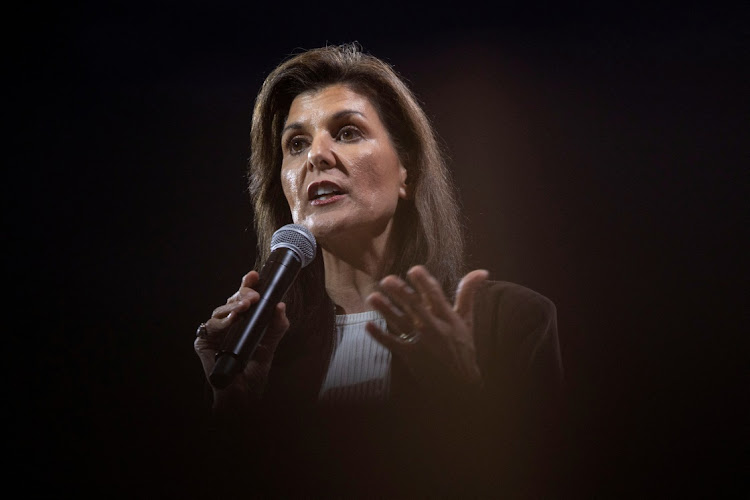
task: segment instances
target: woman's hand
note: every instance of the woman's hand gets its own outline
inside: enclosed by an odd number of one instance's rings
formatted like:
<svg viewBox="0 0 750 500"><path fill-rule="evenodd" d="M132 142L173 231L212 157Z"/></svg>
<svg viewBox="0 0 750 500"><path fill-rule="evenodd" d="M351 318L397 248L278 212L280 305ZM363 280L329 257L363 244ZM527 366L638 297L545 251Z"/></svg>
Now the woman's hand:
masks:
<svg viewBox="0 0 750 500"><path fill-rule="evenodd" d="M482 382L476 355L473 332L473 309L475 292L489 276L486 270L476 270L469 273L459 282L454 305L450 304L436 279L422 266L415 266L407 272L408 283L393 275L385 277L380 283L381 290L368 296L368 302L385 317L390 329L396 331L392 333L385 332L373 323L368 323L367 330L372 336L395 354L402 357L420 384L428 387L440 384L448 379L476 389L481 388Z"/></svg>
<svg viewBox="0 0 750 500"><path fill-rule="evenodd" d="M276 348L290 325L285 313L285 304L282 302L277 305L269 328L244 369L226 389L219 390L214 387L214 409L218 411L231 406L245 406L249 400L259 398L263 392ZM259 300L260 296L254 288L259 280L259 274L254 270L243 276L238 292L229 297L226 304L215 309L210 319L205 323L207 335L195 337L194 348L201 361L206 377L212 372L215 362L215 355L231 326L244 311Z"/></svg>

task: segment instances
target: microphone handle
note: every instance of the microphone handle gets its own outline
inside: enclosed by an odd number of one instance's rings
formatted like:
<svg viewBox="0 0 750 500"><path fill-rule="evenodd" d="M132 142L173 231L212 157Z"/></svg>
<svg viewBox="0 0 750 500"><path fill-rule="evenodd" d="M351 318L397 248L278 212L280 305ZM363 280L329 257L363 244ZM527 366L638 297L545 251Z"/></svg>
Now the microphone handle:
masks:
<svg viewBox="0 0 750 500"><path fill-rule="evenodd" d="M216 356L216 362L209 379L213 386L220 389L227 387L238 373L243 370L263 337L272 319L275 307L281 300L301 269L301 263L292 251L284 247L280 247L272 252L261 270L258 283L255 288L260 296L259 301L251 305L230 328Z"/></svg>

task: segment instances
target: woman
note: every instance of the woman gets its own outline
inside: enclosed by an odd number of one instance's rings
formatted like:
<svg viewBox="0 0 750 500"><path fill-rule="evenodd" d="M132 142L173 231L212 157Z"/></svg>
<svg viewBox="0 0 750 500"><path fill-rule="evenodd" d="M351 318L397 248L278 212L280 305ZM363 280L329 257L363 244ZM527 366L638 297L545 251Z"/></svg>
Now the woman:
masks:
<svg viewBox="0 0 750 500"><path fill-rule="evenodd" d="M265 422L275 422L291 408L324 412L326 422L346 409L387 417L381 422L434 420L437 436L458 419L494 424L545 417L558 392L562 376L554 307L548 299L519 285L490 281L484 269L464 273L463 241L458 208L446 165L431 125L411 91L389 65L349 44L306 51L285 61L268 76L256 100L252 124L252 154L249 167L250 192L254 203L259 265L267 260L272 232L288 223L304 224L315 236L319 250L314 263L303 269L282 303L277 306L269 330L244 371L226 390L213 389L213 410L221 425L248 429L248 422L269 410L275 415ZM216 349L237 317L259 298L254 289L259 275L253 270L242 278L240 289L201 326L194 345L207 376L212 371ZM417 449L434 446L436 434L427 432L410 443ZM490 436L483 431L475 444Z"/></svg>

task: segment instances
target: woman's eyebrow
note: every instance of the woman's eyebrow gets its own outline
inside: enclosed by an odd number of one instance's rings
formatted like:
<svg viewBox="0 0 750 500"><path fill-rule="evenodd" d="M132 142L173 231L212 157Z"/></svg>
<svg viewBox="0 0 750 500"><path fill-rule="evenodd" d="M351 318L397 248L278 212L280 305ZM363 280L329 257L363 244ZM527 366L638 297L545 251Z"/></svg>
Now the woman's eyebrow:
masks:
<svg viewBox="0 0 750 500"><path fill-rule="evenodd" d="M350 109L345 109L337 112L332 115L329 119L337 120L350 115L358 115L364 118L367 118L362 112ZM282 129L281 134L282 136L288 130L293 129L297 130L303 128L302 122L293 122L288 124Z"/></svg>
<svg viewBox="0 0 750 500"><path fill-rule="evenodd" d="M299 122L294 122L292 123L287 125L282 129L281 134L282 136L287 130L294 129L301 129L303 125Z"/></svg>
<svg viewBox="0 0 750 500"><path fill-rule="evenodd" d="M354 110L348 109L343 110L339 111L332 115L331 119L337 120L338 119L354 114L358 115L364 118L366 118L366 117L362 112Z"/></svg>

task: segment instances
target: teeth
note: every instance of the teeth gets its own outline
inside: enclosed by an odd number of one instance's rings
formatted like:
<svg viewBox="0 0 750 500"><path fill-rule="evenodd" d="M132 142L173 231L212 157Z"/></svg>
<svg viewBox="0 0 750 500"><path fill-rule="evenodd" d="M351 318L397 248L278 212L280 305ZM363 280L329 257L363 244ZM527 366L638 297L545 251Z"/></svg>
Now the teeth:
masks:
<svg viewBox="0 0 750 500"><path fill-rule="evenodd" d="M333 186L324 185L322 186L318 186L314 195L316 196L316 197L325 195L335 193L336 191Z"/></svg>
<svg viewBox="0 0 750 500"><path fill-rule="evenodd" d="M320 199L327 199L331 197L331 195L338 194L340 193L335 186L327 185L320 185L322 186L317 186L315 191L313 194L313 198Z"/></svg>

